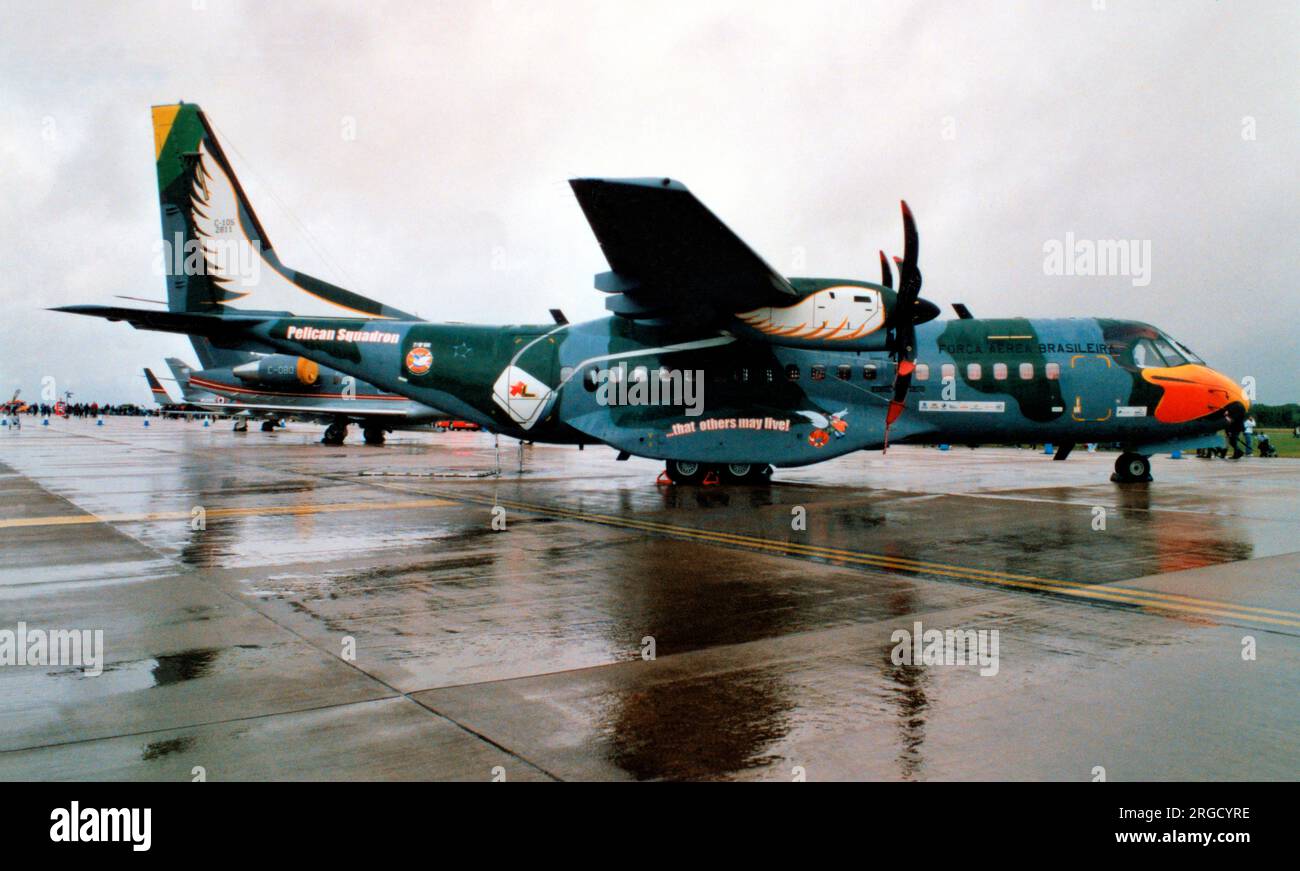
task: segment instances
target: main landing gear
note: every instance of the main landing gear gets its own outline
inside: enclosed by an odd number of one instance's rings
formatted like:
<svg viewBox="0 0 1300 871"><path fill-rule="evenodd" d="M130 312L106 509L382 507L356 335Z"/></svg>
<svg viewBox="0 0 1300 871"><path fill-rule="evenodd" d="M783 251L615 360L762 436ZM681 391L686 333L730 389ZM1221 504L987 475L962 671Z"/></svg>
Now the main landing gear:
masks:
<svg viewBox="0 0 1300 871"><path fill-rule="evenodd" d="M382 446L385 442L386 433L382 427L376 426L366 426L363 430L364 444L376 446Z"/></svg>
<svg viewBox="0 0 1300 871"><path fill-rule="evenodd" d="M768 481L772 473L772 467L765 464L733 463L729 464L708 464L690 461L669 460L666 464L665 475L672 484L713 484L720 483L743 484L762 484Z"/></svg>
<svg viewBox="0 0 1300 871"><path fill-rule="evenodd" d="M248 422L247 418L237 418L233 424L232 431L237 432L246 433L248 430Z"/></svg>
<svg viewBox="0 0 1300 871"><path fill-rule="evenodd" d="M1115 464L1115 473L1111 476L1112 481L1121 483L1152 482L1149 458L1143 455L1131 452L1125 452L1120 455Z"/></svg>
<svg viewBox="0 0 1300 871"><path fill-rule="evenodd" d="M275 420L267 420L262 422L261 427L261 432L274 432L279 424L279 422Z"/></svg>
<svg viewBox="0 0 1300 871"><path fill-rule="evenodd" d="M327 426L322 437L322 443L327 445L336 446L342 445L347 438L348 424L344 421L336 421Z"/></svg>

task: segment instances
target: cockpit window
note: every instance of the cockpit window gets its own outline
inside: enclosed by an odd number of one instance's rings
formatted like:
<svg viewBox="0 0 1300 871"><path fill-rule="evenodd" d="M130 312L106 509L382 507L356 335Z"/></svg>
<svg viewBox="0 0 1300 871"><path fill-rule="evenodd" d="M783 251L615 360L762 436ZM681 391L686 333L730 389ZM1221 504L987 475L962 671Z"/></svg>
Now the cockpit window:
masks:
<svg viewBox="0 0 1300 871"><path fill-rule="evenodd" d="M1187 361L1173 346L1171 343L1163 338L1159 338L1153 341L1161 355L1169 366L1176 366L1185 365Z"/></svg>
<svg viewBox="0 0 1300 871"><path fill-rule="evenodd" d="M1150 368L1163 367L1167 365L1151 339L1141 338L1133 347L1133 357L1135 365L1139 368Z"/></svg>
<svg viewBox="0 0 1300 871"><path fill-rule="evenodd" d="M1170 339L1169 341L1173 344L1188 362L1200 365L1205 365L1205 361L1180 342Z"/></svg>

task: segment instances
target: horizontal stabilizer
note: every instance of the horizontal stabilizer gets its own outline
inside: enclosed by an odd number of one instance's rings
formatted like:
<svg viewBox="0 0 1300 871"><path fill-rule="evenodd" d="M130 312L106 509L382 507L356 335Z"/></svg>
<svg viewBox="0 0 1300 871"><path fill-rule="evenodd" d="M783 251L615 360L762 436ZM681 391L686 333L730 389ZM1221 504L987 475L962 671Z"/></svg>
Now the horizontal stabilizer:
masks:
<svg viewBox="0 0 1300 871"><path fill-rule="evenodd" d="M222 316L193 313L135 309L115 306L85 305L69 305L50 310L104 318L110 321L124 321L139 329L217 337L238 335L248 328L264 322L267 318L260 316Z"/></svg>

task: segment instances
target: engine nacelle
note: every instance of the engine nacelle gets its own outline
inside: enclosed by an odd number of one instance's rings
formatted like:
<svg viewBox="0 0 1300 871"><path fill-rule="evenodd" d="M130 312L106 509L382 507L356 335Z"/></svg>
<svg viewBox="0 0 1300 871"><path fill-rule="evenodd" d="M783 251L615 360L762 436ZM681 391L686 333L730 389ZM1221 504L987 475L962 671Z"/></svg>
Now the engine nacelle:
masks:
<svg viewBox="0 0 1300 871"><path fill-rule="evenodd" d="M285 355L272 355L234 367L231 372L243 382L272 386L315 386L319 380L320 373L318 364L301 357Z"/></svg>
<svg viewBox="0 0 1300 871"><path fill-rule="evenodd" d="M737 314L729 329L734 333L754 341L793 347L848 351L878 351L887 349L887 320L896 303L897 293L892 289L870 283L847 280L790 278L790 283L807 294L788 306L767 306ZM917 300L914 323L923 323L938 315L939 309L927 300Z"/></svg>

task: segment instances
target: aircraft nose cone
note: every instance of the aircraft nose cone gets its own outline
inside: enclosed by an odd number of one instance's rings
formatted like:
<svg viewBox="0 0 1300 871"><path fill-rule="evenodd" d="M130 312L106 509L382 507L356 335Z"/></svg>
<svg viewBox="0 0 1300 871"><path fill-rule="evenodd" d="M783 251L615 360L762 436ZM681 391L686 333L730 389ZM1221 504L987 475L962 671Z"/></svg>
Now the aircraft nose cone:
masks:
<svg viewBox="0 0 1300 871"><path fill-rule="evenodd" d="M1162 396L1156 407L1155 417L1163 423L1183 423L1230 410L1234 406L1243 412L1250 406L1243 387L1225 375L1205 366L1189 364L1172 368L1151 368L1142 370L1142 377L1151 383L1162 388Z"/></svg>
<svg viewBox="0 0 1300 871"><path fill-rule="evenodd" d="M1226 412L1233 406L1239 407L1243 416L1250 406L1250 402L1242 385L1222 373L1207 367L1199 367L1202 369L1197 379L1204 387L1208 395L1208 401L1212 403L1217 401Z"/></svg>

